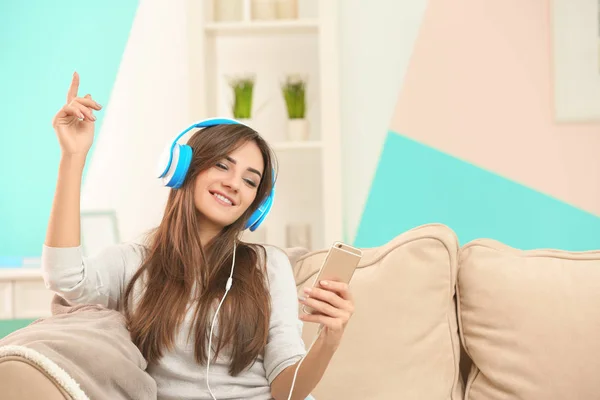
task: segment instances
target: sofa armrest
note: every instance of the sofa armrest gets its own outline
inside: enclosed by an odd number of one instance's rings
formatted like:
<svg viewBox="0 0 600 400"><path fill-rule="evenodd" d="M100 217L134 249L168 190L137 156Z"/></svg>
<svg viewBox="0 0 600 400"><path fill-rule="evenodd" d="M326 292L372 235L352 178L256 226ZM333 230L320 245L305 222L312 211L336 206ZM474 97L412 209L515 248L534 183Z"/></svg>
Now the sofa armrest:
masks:
<svg viewBox="0 0 600 400"><path fill-rule="evenodd" d="M9 400L43 399L50 400L72 400L72 398L48 375L24 357L14 356L0 358L0 386L2 389L2 398Z"/></svg>

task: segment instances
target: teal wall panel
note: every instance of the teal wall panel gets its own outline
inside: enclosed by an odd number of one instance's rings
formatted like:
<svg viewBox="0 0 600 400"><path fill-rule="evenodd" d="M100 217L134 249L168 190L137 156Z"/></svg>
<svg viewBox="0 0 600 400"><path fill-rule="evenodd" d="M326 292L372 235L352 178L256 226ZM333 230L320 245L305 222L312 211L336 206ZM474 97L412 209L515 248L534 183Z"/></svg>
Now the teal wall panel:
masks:
<svg viewBox="0 0 600 400"><path fill-rule="evenodd" d="M389 132L387 136L354 243L362 247L379 246L405 231L426 223L444 223L456 232L462 244L477 238L487 237L501 241L508 245L521 249L544 248L554 248L570 250L583 250L600 249L600 218L559 200L422 144L394 132Z"/></svg>
<svg viewBox="0 0 600 400"><path fill-rule="evenodd" d="M42 0L25 1L9 0L0 2L0 120L2 124L0 131L0 167L6 176L0 190L0 256L26 257L39 256L44 237L55 186L60 151L51 123L53 116L64 103L73 72L78 71L81 76L80 96L89 93L106 109L139 1L126 1L108 0L100 2L87 2L71 0L52 1ZM97 112L97 133L101 127L104 112Z"/></svg>

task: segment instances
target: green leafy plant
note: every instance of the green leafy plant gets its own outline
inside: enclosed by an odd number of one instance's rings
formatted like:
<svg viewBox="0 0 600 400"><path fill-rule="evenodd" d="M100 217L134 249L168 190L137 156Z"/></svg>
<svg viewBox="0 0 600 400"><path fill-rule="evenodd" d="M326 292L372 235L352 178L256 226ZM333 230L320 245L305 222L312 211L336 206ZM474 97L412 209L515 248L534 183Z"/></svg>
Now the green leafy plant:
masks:
<svg viewBox="0 0 600 400"><path fill-rule="evenodd" d="M306 80L297 75L289 75L281 85L283 94L286 104L289 119L300 119L305 118L306 104L305 98L306 84Z"/></svg>
<svg viewBox="0 0 600 400"><path fill-rule="evenodd" d="M247 119L251 118L252 110L253 92L255 81L254 76L249 76L247 77L229 78L229 84L233 91L234 99L232 106L232 113L234 118Z"/></svg>

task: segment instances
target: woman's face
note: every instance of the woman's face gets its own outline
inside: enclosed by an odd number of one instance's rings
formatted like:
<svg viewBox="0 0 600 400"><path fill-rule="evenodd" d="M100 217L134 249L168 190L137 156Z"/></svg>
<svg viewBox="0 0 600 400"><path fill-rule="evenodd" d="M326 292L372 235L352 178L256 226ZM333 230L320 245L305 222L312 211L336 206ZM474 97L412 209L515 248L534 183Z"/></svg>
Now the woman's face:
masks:
<svg viewBox="0 0 600 400"><path fill-rule="evenodd" d="M248 141L223 159L197 176L194 189L194 203L201 216L202 227L210 230L219 231L236 221L248 209L255 199L258 187L261 181L263 173L263 157L257 144L253 141Z"/></svg>

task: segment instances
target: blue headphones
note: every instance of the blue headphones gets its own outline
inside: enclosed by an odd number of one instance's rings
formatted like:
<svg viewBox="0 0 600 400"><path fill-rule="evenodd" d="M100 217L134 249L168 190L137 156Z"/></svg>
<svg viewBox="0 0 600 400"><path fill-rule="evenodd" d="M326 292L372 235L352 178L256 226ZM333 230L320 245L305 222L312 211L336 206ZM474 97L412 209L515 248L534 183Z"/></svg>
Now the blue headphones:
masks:
<svg viewBox="0 0 600 400"><path fill-rule="evenodd" d="M236 125L246 125L232 119L224 118L210 118L193 124L180 133L167 148L160 158L157 173L164 186L170 187L175 189L180 188L184 181L192 159L192 149L189 145L176 143L182 136L192 129L199 128L203 128L223 124ZM245 224L244 229L256 230L265 219L272 206L274 196L275 188L274 186L270 194L253 213Z"/></svg>

